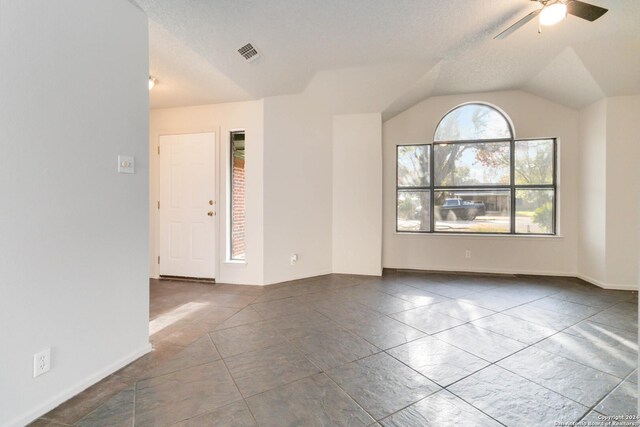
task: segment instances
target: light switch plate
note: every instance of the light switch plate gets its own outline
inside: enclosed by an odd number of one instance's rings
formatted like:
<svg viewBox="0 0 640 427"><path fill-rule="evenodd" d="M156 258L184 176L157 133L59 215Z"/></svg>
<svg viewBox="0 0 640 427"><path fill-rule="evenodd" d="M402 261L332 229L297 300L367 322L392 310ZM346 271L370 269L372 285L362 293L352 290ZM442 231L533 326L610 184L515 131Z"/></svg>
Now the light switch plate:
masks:
<svg viewBox="0 0 640 427"><path fill-rule="evenodd" d="M118 155L118 173L124 173L131 174L135 173L135 164L134 157L130 156L126 156Z"/></svg>

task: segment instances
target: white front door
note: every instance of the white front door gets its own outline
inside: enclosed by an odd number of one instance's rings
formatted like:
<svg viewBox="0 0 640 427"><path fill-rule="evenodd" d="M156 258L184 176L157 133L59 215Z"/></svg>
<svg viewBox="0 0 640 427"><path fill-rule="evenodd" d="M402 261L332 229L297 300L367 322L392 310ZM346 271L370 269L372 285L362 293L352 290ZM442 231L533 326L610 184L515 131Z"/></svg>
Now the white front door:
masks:
<svg viewBox="0 0 640 427"><path fill-rule="evenodd" d="M215 228L216 218L215 185L215 133L210 133L160 136L160 145L160 275L215 279Z"/></svg>

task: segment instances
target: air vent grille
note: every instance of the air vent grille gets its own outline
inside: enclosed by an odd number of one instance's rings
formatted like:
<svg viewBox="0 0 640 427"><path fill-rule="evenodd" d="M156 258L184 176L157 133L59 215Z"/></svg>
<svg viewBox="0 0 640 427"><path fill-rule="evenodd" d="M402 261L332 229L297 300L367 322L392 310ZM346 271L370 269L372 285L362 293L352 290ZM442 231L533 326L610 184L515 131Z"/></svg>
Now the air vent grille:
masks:
<svg viewBox="0 0 640 427"><path fill-rule="evenodd" d="M254 62L258 60L261 56L260 54L254 46L250 43L249 43L238 49L238 51L246 60L250 62Z"/></svg>

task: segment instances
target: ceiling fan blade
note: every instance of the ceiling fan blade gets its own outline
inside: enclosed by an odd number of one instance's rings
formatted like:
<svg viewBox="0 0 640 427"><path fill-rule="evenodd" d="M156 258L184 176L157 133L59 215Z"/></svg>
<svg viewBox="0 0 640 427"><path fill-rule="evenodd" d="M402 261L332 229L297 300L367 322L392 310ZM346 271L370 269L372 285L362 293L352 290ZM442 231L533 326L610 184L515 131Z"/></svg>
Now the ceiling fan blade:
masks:
<svg viewBox="0 0 640 427"><path fill-rule="evenodd" d="M534 18L540 13L540 10L536 10L527 15L493 38L496 39L503 39L505 38L526 24Z"/></svg>
<svg viewBox="0 0 640 427"><path fill-rule="evenodd" d="M567 13L592 22L604 15L608 10L604 8L590 4L577 0L571 0L567 2Z"/></svg>

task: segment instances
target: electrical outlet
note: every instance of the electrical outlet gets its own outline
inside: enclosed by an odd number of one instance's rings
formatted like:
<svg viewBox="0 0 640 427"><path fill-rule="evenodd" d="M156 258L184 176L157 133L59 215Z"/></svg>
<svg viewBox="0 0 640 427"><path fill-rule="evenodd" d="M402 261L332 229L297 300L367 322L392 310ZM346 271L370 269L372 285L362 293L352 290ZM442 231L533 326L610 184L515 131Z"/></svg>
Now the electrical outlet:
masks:
<svg viewBox="0 0 640 427"><path fill-rule="evenodd" d="M51 353L49 348L48 348L35 354L34 355L34 369L33 374L34 378L39 376L49 371L50 369L51 357Z"/></svg>
<svg viewBox="0 0 640 427"><path fill-rule="evenodd" d="M469 259L470 257L471 259L471 252L470 250L466 250L465 253L465 258Z"/></svg>
<svg viewBox="0 0 640 427"><path fill-rule="evenodd" d="M292 254L290 258L290 264L293 265L298 261L298 254Z"/></svg>

